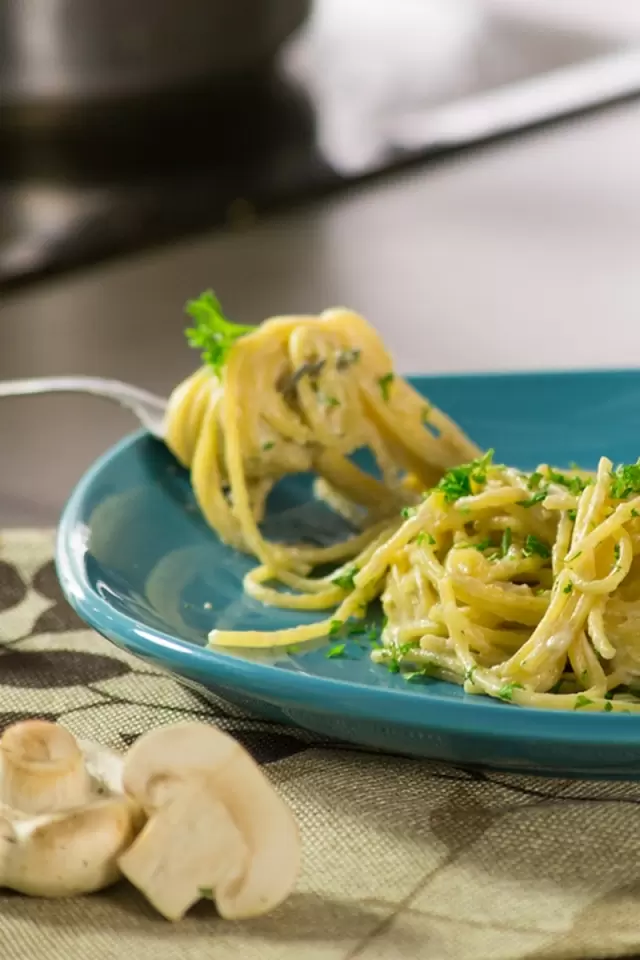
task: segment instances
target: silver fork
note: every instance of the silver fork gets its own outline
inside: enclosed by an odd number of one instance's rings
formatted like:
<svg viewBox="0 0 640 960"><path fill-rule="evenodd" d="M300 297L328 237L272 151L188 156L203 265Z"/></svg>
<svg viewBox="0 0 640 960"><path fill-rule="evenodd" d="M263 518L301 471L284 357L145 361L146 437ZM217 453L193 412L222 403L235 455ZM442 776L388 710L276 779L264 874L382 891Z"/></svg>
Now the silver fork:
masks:
<svg viewBox="0 0 640 960"><path fill-rule="evenodd" d="M94 395L116 403L132 412L146 429L157 438L164 439L164 423L167 400L141 388L118 381L86 376L62 376L0 381L0 398L57 393L77 393Z"/></svg>

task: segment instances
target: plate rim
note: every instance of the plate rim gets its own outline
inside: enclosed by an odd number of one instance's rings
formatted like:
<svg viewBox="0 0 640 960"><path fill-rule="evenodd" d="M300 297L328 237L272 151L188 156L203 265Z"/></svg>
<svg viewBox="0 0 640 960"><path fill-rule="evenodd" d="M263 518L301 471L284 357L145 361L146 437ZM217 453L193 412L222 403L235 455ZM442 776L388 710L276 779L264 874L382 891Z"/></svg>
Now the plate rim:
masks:
<svg viewBox="0 0 640 960"><path fill-rule="evenodd" d="M86 554L86 538L82 538L83 548L78 550L77 528L88 529L83 509L87 495L108 464L152 435L140 428L114 444L90 465L73 489L61 513L55 540L55 563L63 594L76 613L88 626L137 657L161 661L171 673L196 679L197 674L210 674L218 682L276 705L304 700L307 709L365 721L383 718L400 726L418 727L435 734L465 734L490 738L505 738L504 723L509 716L507 739L517 745L534 739L554 745L591 742L594 746L618 748L640 744L640 717L633 715L567 711L496 704L479 695L464 700L425 696L423 692L363 684L355 681L284 670L275 665L258 663L194 644L177 636L151 627L114 608L98 594L88 578L83 560ZM640 372L631 368L614 370L558 370L462 374L408 375L410 382L431 383L461 379L544 378L605 377ZM333 702L337 707L326 709Z"/></svg>

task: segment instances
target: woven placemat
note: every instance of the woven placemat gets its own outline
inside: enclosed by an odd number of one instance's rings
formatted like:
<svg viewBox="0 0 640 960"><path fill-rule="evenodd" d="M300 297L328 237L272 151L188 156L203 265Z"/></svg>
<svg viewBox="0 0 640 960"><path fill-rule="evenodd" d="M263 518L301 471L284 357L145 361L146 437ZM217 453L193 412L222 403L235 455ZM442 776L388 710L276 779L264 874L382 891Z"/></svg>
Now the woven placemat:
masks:
<svg viewBox="0 0 640 960"><path fill-rule="evenodd" d="M35 900L0 891L0 960L291 960L367 960L559 958L630 956L640 950L640 787L633 784L554 781L476 771L378 755L327 744L292 729L253 720L221 702L185 687L119 650L84 626L62 599L52 562L53 534L39 531L12 531L0 535L0 727L31 716L60 721L74 733L123 749L151 727L190 718L204 719L232 733L252 752L293 808L301 824L305 866L294 896L270 916L249 922L222 922L210 903L202 903L178 926L163 921L125 882L101 894L68 901Z"/></svg>

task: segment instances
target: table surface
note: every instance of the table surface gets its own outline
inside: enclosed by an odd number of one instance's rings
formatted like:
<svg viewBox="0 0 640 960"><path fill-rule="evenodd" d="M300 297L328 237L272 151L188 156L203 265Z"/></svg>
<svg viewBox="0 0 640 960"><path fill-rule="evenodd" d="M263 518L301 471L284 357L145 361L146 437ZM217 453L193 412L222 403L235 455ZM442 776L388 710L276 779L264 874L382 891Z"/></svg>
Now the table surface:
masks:
<svg viewBox="0 0 640 960"><path fill-rule="evenodd" d="M364 313L382 331L402 371L452 371L634 366L640 355L640 162L640 103L635 101L476 151L429 169L411 172L240 232L218 233L5 298L0 311L0 378L79 373L119 378L164 394L194 366L195 358L183 343L183 301L213 285L233 318L255 321L274 313L317 311L329 305L346 304ZM0 526L53 524L70 489L91 460L135 424L130 416L100 400L59 397L4 401L0 421Z"/></svg>

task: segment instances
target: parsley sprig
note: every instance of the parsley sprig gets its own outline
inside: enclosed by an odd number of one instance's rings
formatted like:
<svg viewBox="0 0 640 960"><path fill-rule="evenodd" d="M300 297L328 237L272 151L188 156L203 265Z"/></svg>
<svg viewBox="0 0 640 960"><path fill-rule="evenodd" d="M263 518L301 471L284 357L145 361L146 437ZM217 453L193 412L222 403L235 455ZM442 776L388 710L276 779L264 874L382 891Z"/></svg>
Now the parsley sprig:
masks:
<svg viewBox="0 0 640 960"><path fill-rule="evenodd" d="M492 464L494 450L489 450L485 455L465 465L452 468L440 480L436 488L444 494L445 502L452 503L463 497L470 496L474 493L472 484L485 485L487 478L487 470Z"/></svg>
<svg viewBox="0 0 640 960"><path fill-rule="evenodd" d="M624 500L630 496L640 494L640 459L634 464L626 465L622 464L618 465L612 473L611 494L612 499Z"/></svg>
<svg viewBox="0 0 640 960"><path fill-rule="evenodd" d="M358 566L354 566L342 572L343 573L332 578L332 583L347 591L355 589L355 577L358 572Z"/></svg>
<svg viewBox="0 0 640 960"><path fill-rule="evenodd" d="M522 551L523 557L539 556L544 559L548 559L551 555L551 550L547 545L534 534L527 534L524 543Z"/></svg>
<svg viewBox="0 0 640 960"><path fill-rule="evenodd" d="M223 368L230 350L238 339L254 330L253 326L235 324L225 317L220 303L211 289L186 304L185 311L193 321L193 326L187 329L185 333L189 345L201 351L203 361L219 375Z"/></svg>

